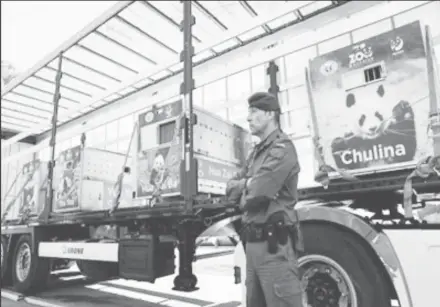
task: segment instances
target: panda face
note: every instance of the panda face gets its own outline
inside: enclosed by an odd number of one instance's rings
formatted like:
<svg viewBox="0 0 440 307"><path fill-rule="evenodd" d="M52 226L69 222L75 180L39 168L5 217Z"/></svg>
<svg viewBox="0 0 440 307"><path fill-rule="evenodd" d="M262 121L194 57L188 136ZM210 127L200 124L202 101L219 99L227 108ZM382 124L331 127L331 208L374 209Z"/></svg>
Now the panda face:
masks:
<svg viewBox="0 0 440 307"><path fill-rule="evenodd" d="M357 136L361 137L364 139L374 139L386 129L392 117L392 108L389 107L385 98L386 90L383 84L379 84L373 91L371 85L359 91L349 93L346 97L345 106L348 110L348 114L351 118L346 120L354 121L353 126L353 133Z"/></svg>
<svg viewBox="0 0 440 307"><path fill-rule="evenodd" d="M160 171L164 169L165 163L164 157L160 154L158 154L155 159L153 163L153 169L157 170L155 171Z"/></svg>

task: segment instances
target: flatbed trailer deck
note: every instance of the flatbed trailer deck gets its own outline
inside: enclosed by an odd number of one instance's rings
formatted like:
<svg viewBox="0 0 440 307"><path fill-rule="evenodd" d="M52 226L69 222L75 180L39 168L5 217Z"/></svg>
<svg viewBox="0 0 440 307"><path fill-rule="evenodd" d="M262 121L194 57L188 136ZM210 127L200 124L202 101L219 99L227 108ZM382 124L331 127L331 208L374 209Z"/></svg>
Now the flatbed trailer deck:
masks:
<svg viewBox="0 0 440 307"><path fill-rule="evenodd" d="M223 197L213 197L203 200L195 201L192 212L187 212L185 200L179 200L156 203L154 207L149 206L132 208L119 208L111 213L107 210L88 212L51 213L46 223L49 225L54 224L79 224L84 223L93 225L117 223L123 223L127 221L141 220L151 218L164 218L176 220L191 218L210 221L209 226L213 222L212 217L216 217L217 220L240 212L238 206ZM299 190L299 201L315 200L324 199L328 201L337 201L367 197L370 204L366 209L374 210L375 204L369 196L374 192L378 198L382 198L386 195L396 195L395 199L400 201L401 195L395 192L402 189L408 177L415 169L409 169L387 173L385 179L383 174L368 174L357 182L349 182L343 179L333 179L327 188L319 187L304 188ZM415 178L412 184L413 188L422 194L431 193L438 193L440 184L440 177L432 175L426 178ZM19 220L7 220L3 226L10 226L20 224ZM39 218L30 216L27 223L32 224L39 223ZM378 203L379 208L383 209L383 203Z"/></svg>

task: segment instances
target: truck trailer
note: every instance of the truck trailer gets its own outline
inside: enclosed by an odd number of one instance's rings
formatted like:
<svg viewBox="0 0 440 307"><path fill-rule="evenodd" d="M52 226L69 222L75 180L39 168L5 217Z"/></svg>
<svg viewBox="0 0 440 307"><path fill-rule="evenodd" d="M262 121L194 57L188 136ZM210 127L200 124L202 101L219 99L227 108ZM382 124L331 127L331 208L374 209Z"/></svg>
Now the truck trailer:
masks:
<svg viewBox="0 0 440 307"><path fill-rule="evenodd" d="M258 2L242 1L230 5L229 10L240 9L253 16L244 28L223 29L226 34L207 45L199 38L207 20L221 28L221 19L214 15L223 6L212 7L203 1L187 1L166 4L180 9L182 24L174 22L175 15L162 13L167 7L153 2L122 1L38 65L9 84L2 93L2 109L14 103L39 112L29 101L45 102L36 92L50 92L31 82L52 77L51 124L42 121L2 141L2 150L34 138L34 143L10 156L2 156L2 167L18 159L23 161L14 181L2 197L1 260L2 286L27 294L43 289L55 261L75 261L83 275L97 281L118 278L152 282L159 278L175 274L175 246L179 251L178 272L174 280L174 290L195 291L199 285L192 270L197 238L200 234L209 235L231 223L238 232L241 227L240 208L224 196L226 183L243 165L247 154L255 141L246 128L246 96L221 102L216 93L202 106L196 103L199 79L205 85L251 70L251 91L266 90L278 96L282 107L282 128L297 146L302 170L299 180L299 200L296 206L304 239L304 250L298 255L305 306L372 307L381 306L422 307L434 305L438 297L430 285L440 284L440 90L438 55L440 24L436 15L440 8L440 2L322 1L278 2L269 14ZM172 37L165 46L140 26L146 10L182 32L184 45L179 63L165 64L154 71L111 82L84 101L76 102L71 93L87 92L86 88L99 85L81 78L78 65L97 75L98 69L79 63L78 49L87 50L116 65L123 66L119 61L93 49L93 38L110 42L145 59L150 49L144 48L145 53L130 49L128 40L121 44L122 36L110 36L128 26L171 53ZM135 112L135 122L127 128L126 146L118 152L92 145L89 129L105 116L118 118ZM235 249L236 264L231 275L243 288L242 306L246 306L244 249L240 242ZM18 128L20 124L2 115L2 125ZM78 143L58 148L63 141L74 137ZM215 103L227 105L226 118ZM48 155L36 156L46 145ZM335 36L336 26L346 31Z"/></svg>

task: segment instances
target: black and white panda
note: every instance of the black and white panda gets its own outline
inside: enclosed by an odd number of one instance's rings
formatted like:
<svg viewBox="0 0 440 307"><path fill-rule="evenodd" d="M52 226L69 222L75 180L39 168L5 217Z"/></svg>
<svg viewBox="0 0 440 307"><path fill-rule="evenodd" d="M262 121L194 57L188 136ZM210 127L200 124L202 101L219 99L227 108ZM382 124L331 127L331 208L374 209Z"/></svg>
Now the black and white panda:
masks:
<svg viewBox="0 0 440 307"><path fill-rule="evenodd" d="M345 169L356 169L402 162L410 161L414 158L417 147L415 116L413 109L409 102L405 100L394 102L387 98L386 84L377 83L377 85L370 85L358 90L349 92L346 96L344 104L345 112L344 120L352 123L351 131L347 132L344 136L335 138L331 144L333 156L338 167ZM391 100L396 96L392 95Z"/></svg>

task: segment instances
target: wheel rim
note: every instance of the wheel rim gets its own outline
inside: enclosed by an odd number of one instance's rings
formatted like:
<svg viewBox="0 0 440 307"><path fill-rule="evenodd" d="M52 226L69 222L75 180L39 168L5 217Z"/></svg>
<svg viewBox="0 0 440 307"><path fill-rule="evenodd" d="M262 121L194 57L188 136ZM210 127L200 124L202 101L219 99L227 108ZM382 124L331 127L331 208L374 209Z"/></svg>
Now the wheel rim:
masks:
<svg viewBox="0 0 440 307"><path fill-rule="evenodd" d="M330 258L320 255L307 255L299 259L299 265L302 272L301 283L306 292L303 296L303 305L309 307L357 307L357 295L353 282L348 274L342 266Z"/></svg>
<svg viewBox="0 0 440 307"><path fill-rule="evenodd" d="M28 243L23 243L20 247L17 253L16 264L16 271L17 279L21 282L23 282L28 276L30 271L31 263L31 249Z"/></svg>

